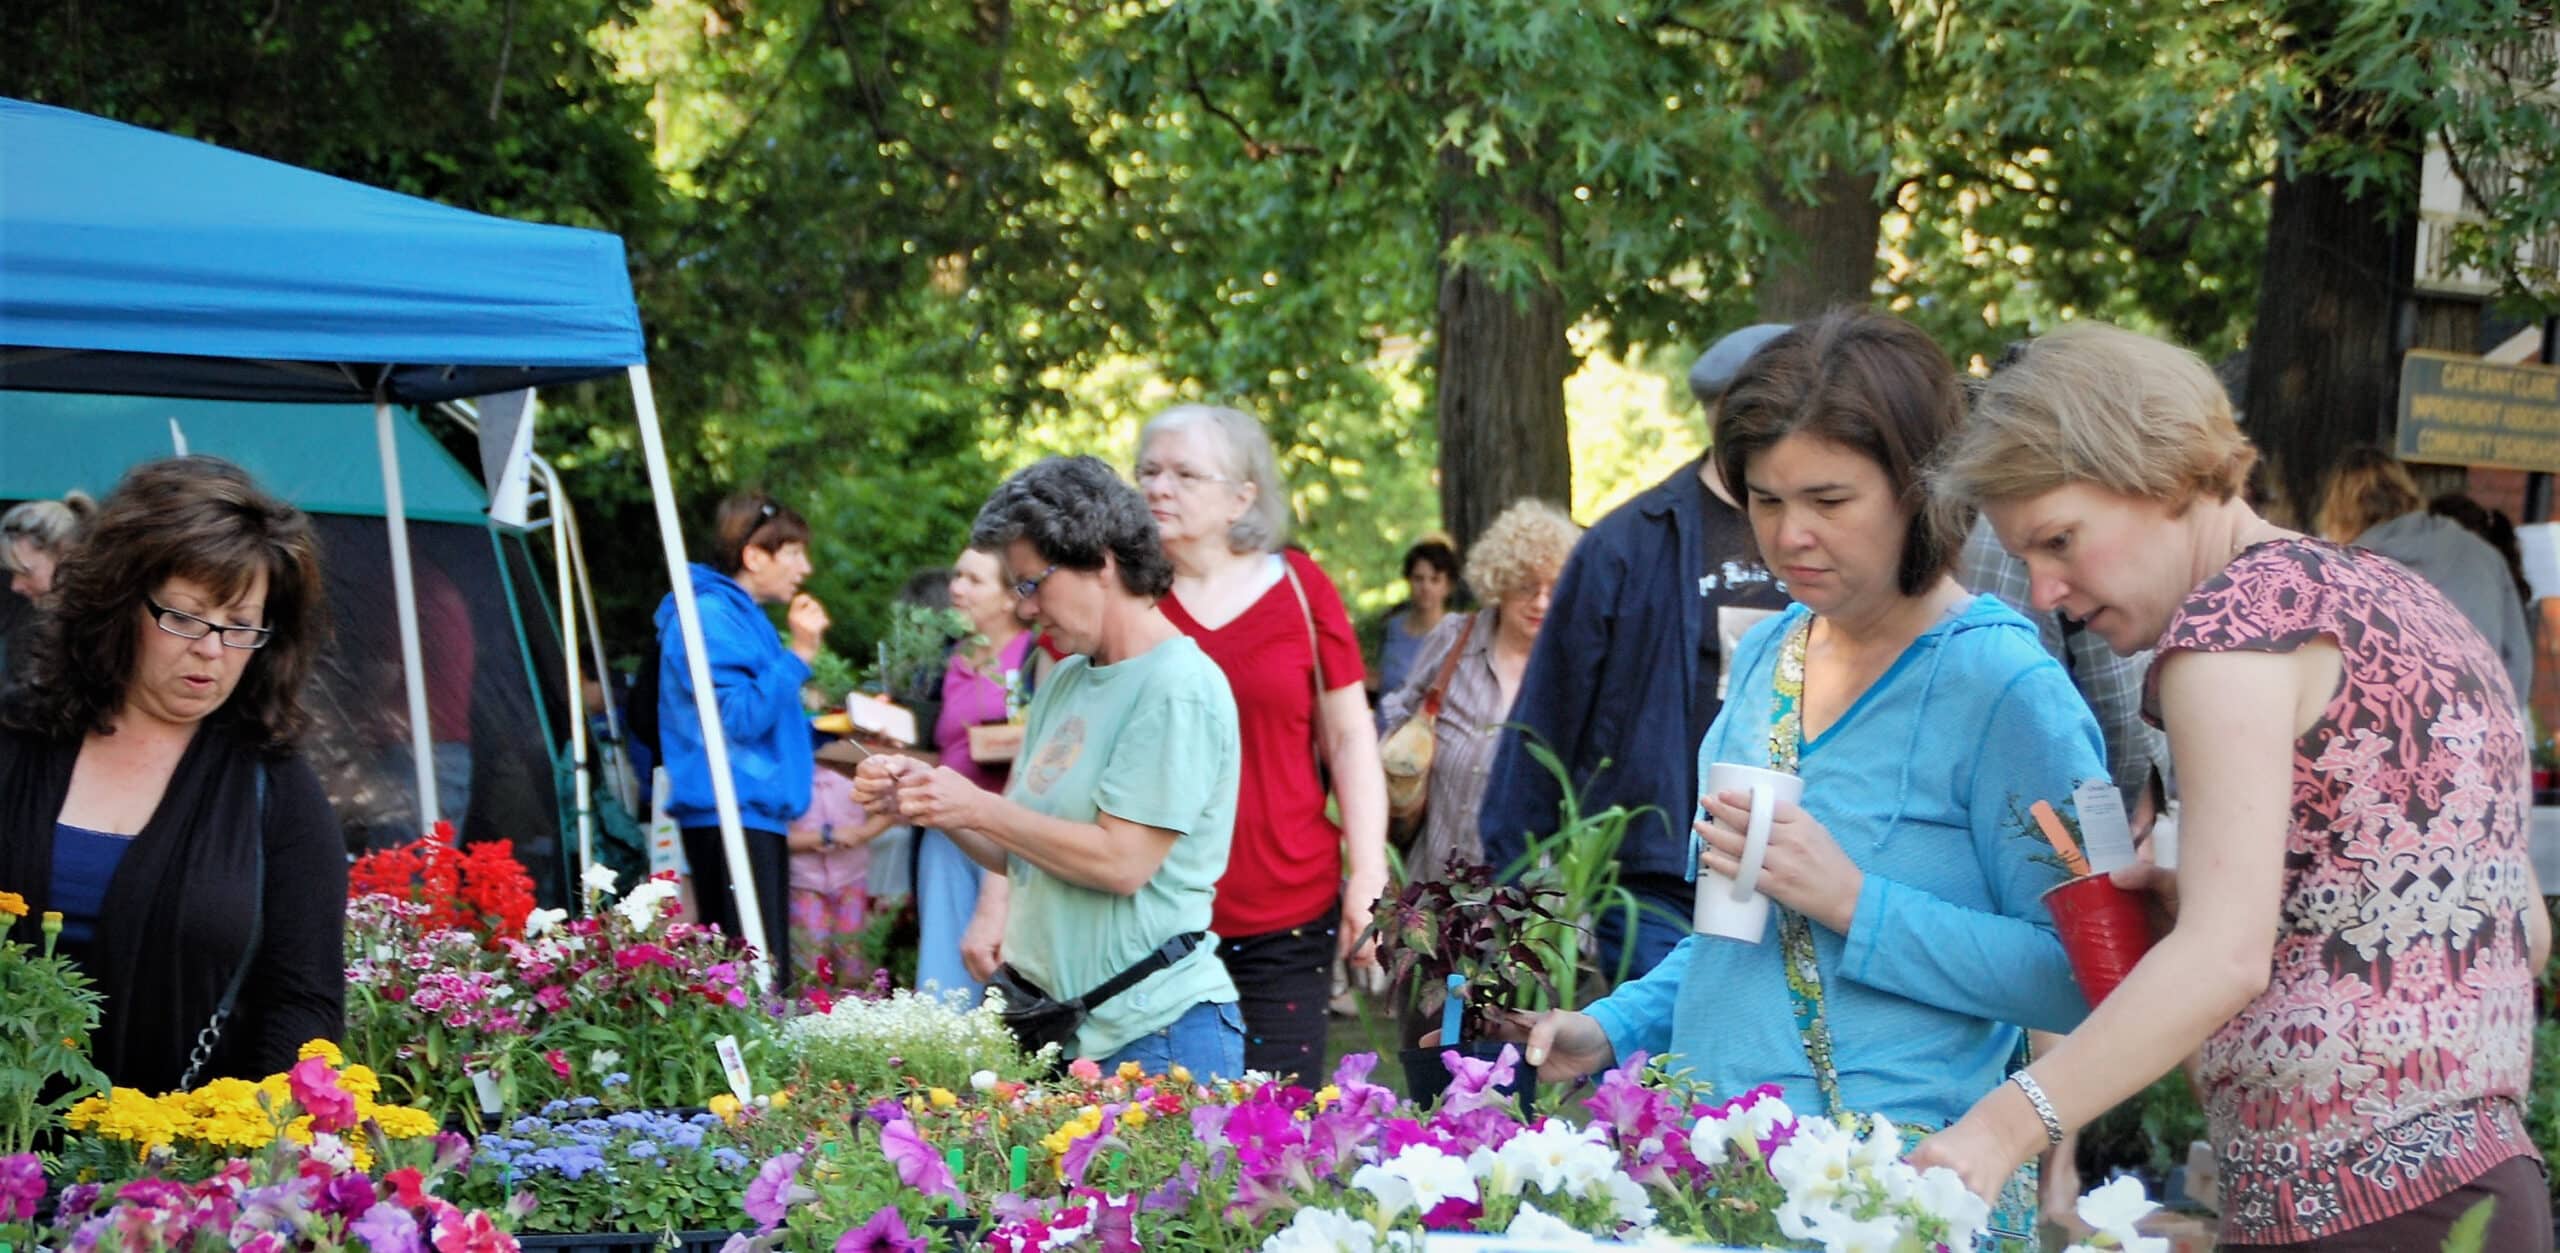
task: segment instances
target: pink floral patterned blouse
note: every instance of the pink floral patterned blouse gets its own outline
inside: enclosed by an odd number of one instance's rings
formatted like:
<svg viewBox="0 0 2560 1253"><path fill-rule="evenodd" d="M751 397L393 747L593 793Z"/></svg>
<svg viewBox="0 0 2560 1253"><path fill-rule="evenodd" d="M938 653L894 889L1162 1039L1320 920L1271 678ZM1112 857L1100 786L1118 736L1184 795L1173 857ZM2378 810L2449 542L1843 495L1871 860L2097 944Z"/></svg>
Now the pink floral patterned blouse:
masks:
<svg viewBox="0 0 2560 1253"><path fill-rule="evenodd" d="M2404 567L2371 553L2303 539L2254 545L2191 594L2161 638L2159 650L2288 652L2324 635L2342 649L2344 681L2318 722L2297 741L2280 926L2270 986L2205 1044L2200 1077L2226 1198L2221 1241L2231 1245L2305 1242L2415 1209L2534 1149L2522 1123L2534 1003L2524 921L2529 810L2525 749L2515 696L2498 658L2448 600Z"/></svg>

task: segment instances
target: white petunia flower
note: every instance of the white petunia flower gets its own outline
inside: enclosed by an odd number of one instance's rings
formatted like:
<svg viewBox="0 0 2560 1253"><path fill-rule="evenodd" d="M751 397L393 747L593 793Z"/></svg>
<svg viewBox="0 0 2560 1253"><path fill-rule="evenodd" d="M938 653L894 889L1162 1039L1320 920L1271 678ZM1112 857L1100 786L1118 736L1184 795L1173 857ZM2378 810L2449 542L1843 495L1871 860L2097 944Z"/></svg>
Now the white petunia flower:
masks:
<svg viewBox="0 0 2560 1253"><path fill-rule="evenodd" d="M1378 1201L1377 1225L1383 1228L1409 1209L1425 1213L1451 1198L1475 1201L1479 1194L1466 1162L1428 1144L1415 1144L1382 1165L1363 1165L1352 1177L1352 1186L1371 1193Z"/></svg>
<svg viewBox="0 0 2560 1253"><path fill-rule="evenodd" d="M1908 1234L1903 1223L1889 1216L1862 1220L1835 1213L1818 1224L1815 1237L1822 1241L1824 1253L1900 1253Z"/></svg>
<svg viewBox="0 0 2560 1253"><path fill-rule="evenodd" d="M990 1069L981 1069L972 1073L969 1080L970 1087L975 1091L981 1093L991 1092L999 1082L999 1077L995 1071Z"/></svg>
<svg viewBox="0 0 2560 1253"><path fill-rule="evenodd" d="M619 882L618 875L610 868L600 863L591 865L581 876L581 887L590 894L611 895L618 891Z"/></svg>
<svg viewBox="0 0 2560 1253"><path fill-rule="evenodd" d="M1563 1119L1549 1118L1537 1127L1513 1137L1495 1152L1498 1172L1551 1195L1579 1193L1604 1174L1617 1170L1618 1154L1604 1142L1607 1127L1596 1124L1578 1129Z"/></svg>
<svg viewBox="0 0 2560 1253"><path fill-rule="evenodd" d="M2139 1221L2160 1207L2148 1198L2140 1181L2130 1176L2119 1177L2083 1195L2074 1207L2080 1220L2099 1234L2113 1236L2126 1245L2138 1237L2137 1226Z"/></svg>
<svg viewBox="0 0 2560 1253"><path fill-rule="evenodd" d="M1636 1227L1646 1227L1653 1223L1656 1215L1645 1189L1622 1171L1612 1169L1599 1179L1583 1194L1587 1197L1604 1195L1610 1203L1613 1217L1621 1224Z"/></svg>
<svg viewBox="0 0 2560 1253"><path fill-rule="evenodd" d="M1732 1143L1729 1123L1725 1120L1710 1116L1699 1119L1690 1132L1690 1146L1692 1154L1703 1165L1711 1168L1722 1165L1727 1159Z"/></svg>
<svg viewBox="0 0 2560 1253"><path fill-rule="evenodd" d="M1589 1236L1563 1220L1537 1209L1534 1205L1524 1203L1503 1234L1507 1240L1544 1247L1567 1249L1597 1248L1597 1243Z"/></svg>
<svg viewBox="0 0 2560 1253"><path fill-rule="evenodd" d="M1918 1174L1917 1181L1909 1196L1910 1203L1918 1213L1944 1221L1949 1226L1945 1243L1954 1248L1967 1248L1988 1223L1991 1206L1967 1187L1956 1171L1938 1165Z"/></svg>
<svg viewBox="0 0 2560 1253"><path fill-rule="evenodd" d="M1308 1205L1297 1210L1288 1226L1268 1237L1260 1247L1263 1253L1371 1253L1375 1246L1375 1233L1371 1226L1338 1211Z"/></svg>
<svg viewBox="0 0 2560 1253"><path fill-rule="evenodd" d="M529 912L525 920L524 934L527 939L537 937L567 919L567 910L538 908Z"/></svg>

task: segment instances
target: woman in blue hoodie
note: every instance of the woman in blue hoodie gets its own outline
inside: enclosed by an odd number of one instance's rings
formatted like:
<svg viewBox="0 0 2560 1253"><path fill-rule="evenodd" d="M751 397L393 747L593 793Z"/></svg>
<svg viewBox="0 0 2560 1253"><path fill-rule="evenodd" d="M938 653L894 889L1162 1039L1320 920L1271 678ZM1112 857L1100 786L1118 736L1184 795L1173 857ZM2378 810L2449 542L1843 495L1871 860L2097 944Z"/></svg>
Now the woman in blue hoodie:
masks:
<svg viewBox="0 0 2560 1253"><path fill-rule="evenodd" d="M788 826L809 807L814 755L800 696L829 620L820 602L797 591L811 569L807 548L811 530L799 514L757 491L728 497L715 515L713 565L690 565L705 647L770 957L778 980L788 981ZM679 825L702 917L734 937L741 934L689 665L673 595L667 596L654 615L661 646L659 733L670 783L666 813ZM787 603L791 641L786 648L763 606Z"/></svg>
<svg viewBox="0 0 2560 1253"><path fill-rule="evenodd" d="M1907 1128L1941 1128L2002 1081L2025 1028L2067 1032L2087 1011L2039 893L2059 882L2024 815L2040 799L2064 810L2080 782L2108 777L2097 724L2030 624L1994 597L1968 595L1949 574L1964 533L1925 507L1921 468L1962 417L1963 399L1947 356L1918 328L1885 314L1839 310L1782 334L1757 352L1730 388L1714 423L1718 473L1747 510L1760 554L1798 603L1745 636L1733 662L1728 700L1699 748L1700 773L1719 761L1782 770L1804 779L1802 806L1779 804L1758 883L1777 907L1758 942L1691 934L1654 971L1588 1008L1509 1024L1545 1080L1574 1078L1636 1051L1666 1052L1723 1093L1776 1082L1799 1112L1880 1114ZM1704 869L1737 875L1750 797L1731 792L1702 797L1696 823Z"/></svg>

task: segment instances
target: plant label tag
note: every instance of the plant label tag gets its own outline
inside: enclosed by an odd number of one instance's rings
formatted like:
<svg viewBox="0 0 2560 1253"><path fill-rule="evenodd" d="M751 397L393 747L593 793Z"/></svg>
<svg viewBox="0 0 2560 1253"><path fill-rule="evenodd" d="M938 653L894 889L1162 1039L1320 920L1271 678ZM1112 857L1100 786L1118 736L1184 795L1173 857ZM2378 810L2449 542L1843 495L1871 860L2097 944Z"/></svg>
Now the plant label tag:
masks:
<svg viewBox="0 0 2560 1253"><path fill-rule="evenodd" d="M753 1102L752 1080L745 1066L737 1037L733 1035L725 1035L716 1040L715 1049L732 1094L743 1106Z"/></svg>
<svg viewBox="0 0 2560 1253"><path fill-rule="evenodd" d="M2074 802L2080 826L2083 847L2092 874L2104 874L2133 863L2136 855L2128 821L2119 792L2110 779L2096 778L2085 781L2074 790Z"/></svg>
<svg viewBox="0 0 2560 1253"><path fill-rule="evenodd" d="M496 1078L486 1072L472 1071L469 1076L482 1113L494 1117L502 1112L502 1090Z"/></svg>

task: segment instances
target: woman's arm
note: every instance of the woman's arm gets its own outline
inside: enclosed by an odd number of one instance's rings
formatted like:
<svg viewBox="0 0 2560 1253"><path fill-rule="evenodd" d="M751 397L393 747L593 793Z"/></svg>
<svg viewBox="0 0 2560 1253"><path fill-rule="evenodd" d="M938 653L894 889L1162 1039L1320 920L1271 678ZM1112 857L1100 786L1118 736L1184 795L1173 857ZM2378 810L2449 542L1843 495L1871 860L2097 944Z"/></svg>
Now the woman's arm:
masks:
<svg viewBox="0 0 2560 1253"><path fill-rule="evenodd" d="M347 888L347 850L323 788L306 762L293 758L264 764L269 772L261 935L240 995L244 1006L256 1009L240 1017L259 1031L249 1051L262 1073L274 1073L291 1067L301 1045L314 1038L341 1039L344 1033L345 961L344 923Z"/></svg>
<svg viewBox="0 0 2560 1253"><path fill-rule="evenodd" d="M2321 640L2289 654L2173 652L2159 659L2161 705L2181 788L2181 907L2175 927L2062 1045L2030 1068L2066 1130L2079 1127L2173 1068L2267 987L2278 928L2295 739L2334 687L2339 657L2334 645ZM2001 1085L1949 1130L1924 1143L1916 1162L1954 1166L1974 1189L1987 1195L2021 1162L2044 1146L2047 1133L2031 1102L2016 1085Z"/></svg>
<svg viewBox="0 0 2560 1253"><path fill-rule="evenodd" d="M1322 740L1331 773L1345 840L1345 877L1338 934L1338 955L1369 967L1377 964L1376 942L1359 943L1367 919L1388 881L1385 835L1388 813L1376 731L1363 689L1356 683L1327 692L1319 708Z"/></svg>

